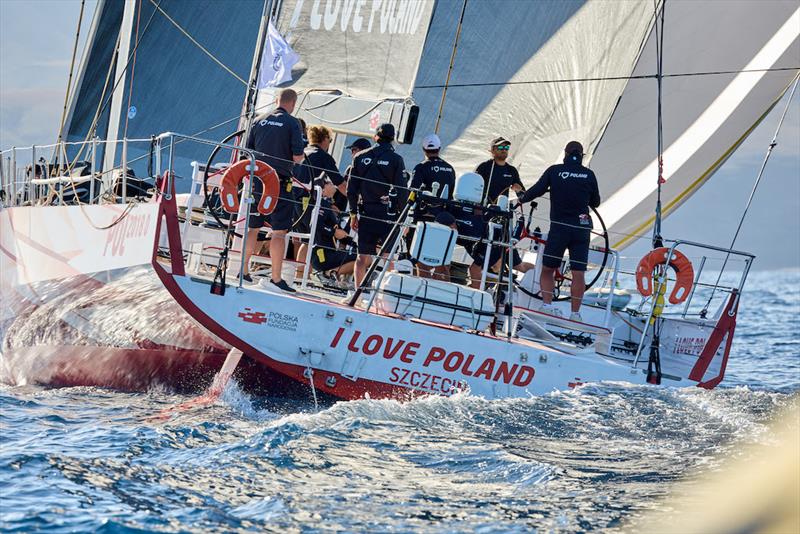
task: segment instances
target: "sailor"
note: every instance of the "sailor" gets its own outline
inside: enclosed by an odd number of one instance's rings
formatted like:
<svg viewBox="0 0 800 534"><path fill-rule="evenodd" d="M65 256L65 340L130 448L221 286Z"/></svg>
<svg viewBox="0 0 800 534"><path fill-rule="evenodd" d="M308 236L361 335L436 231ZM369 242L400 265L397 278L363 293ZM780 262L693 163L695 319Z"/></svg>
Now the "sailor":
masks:
<svg viewBox="0 0 800 534"><path fill-rule="evenodd" d="M395 137L395 129L391 123L384 123L377 128L375 136L376 145L356 155L348 185L347 193L349 204L351 227L358 232L358 257L355 268L355 284L360 285L379 246L388 236L392 228L397 208L406 202L404 171L405 167L403 158L395 153L392 143ZM396 193L397 205L391 206L390 190Z"/></svg>
<svg viewBox="0 0 800 534"><path fill-rule="evenodd" d="M580 308L585 289L585 272L587 268L592 219L589 214L589 209L598 207L601 201L597 180L593 171L582 165L583 147L578 141L571 141L566 145L563 163L549 167L537 182L519 199L523 204L550 192L550 227L544 251L543 265L540 280L543 303L542 312L556 315L561 314L552 304L555 271L560 266L565 250L569 249L570 269L572 274L571 291L571 320L581 321Z"/></svg>
<svg viewBox="0 0 800 534"><path fill-rule="evenodd" d="M410 184L411 190L417 192L419 202L415 205L414 221L432 221L439 222L436 217L440 215L447 221L451 221L455 226L455 218L450 214L446 212L446 207L440 202L436 202L435 198L442 198L452 201L455 184L455 171L453 167L440 157L441 141L437 134L429 134L422 140L422 148L425 160L414 167ZM434 270L443 278L449 279L449 269L442 267L433 268L418 261L416 267L419 277L432 278ZM413 229L409 229L406 238L409 248L413 238ZM449 222L445 226L452 226Z"/></svg>
<svg viewBox="0 0 800 534"><path fill-rule="evenodd" d="M332 200L337 187L329 177L324 174L314 180L314 184L322 187L322 195L321 208L317 222L311 263L314 270L322 273L324 278L334 274L337 280L342 276L352 274L354 270L356 255L337 247L336 243L347 244L352 241L347 232L339 226L339 219L333 205Z"/></svg>
<svg viewBox="0 0 800 534"><path fill-rule="evenodd" d="M435 134L429 134L423 139L422 146L425 160L414 167L410 186L412 190L418 190L424 192L426 196L444 198L448 200L452 200L455 183L455 171L453 167L440 157L441 139ZM435 209L436 204L432 202L427 202L431 210L431 220L439 210Z"/></svg>
<svg viewBox="0 0 800 534"><path fill-rule="evenodd" d="M507 161L511 144L507 139L501 136L494 139L490 145L490 151L492 158L478 165L475 172L482 176L485 184L483 205L493 204L497 202L497 198L502 195L509 196L510 189L518 194L525 191L517 169Z"/></svg>
<svg viewBox="0 0 800 534"><path fill-rule="evenodd" d="M345 147L346 149L350 150L352 160L350 166L349 164L344 173L345 181L345 194L343 194L338 191L334 194L333 202L335 207L342 212L346 211L348 202L347 201L346 189L353 167L352 163L359 152L368 149L372 146L369 140L360 136L354 140L350 145Z"/></svg>
<svg viewBox="0 0 800 534"><path fill-rule="evenodd" d="M295 196L296 200L293 231L304 233L310 233L312 211L310 190L314 180L322 176L327 177L341 193L346 193L346 185L344 177L339 173L337 164L334 159L328 152L332 139L332 134L329 128L322 125L314 125L307 129L310 145L304 149L305 158L302 165L294 167L302 169L298 174L297 178L300 183L295 189ZM307 245L298 241L295 256L298 261L305 261Z"/></svg>
<svg viewBox="0 0 800 534"><path fill-rule="evenodd" d="M501 136L492 140L490 144L490 151L492 158L478 165L475 172L484 178L484 196L483 205L496 204L499 196L508 196L512 190L518 196L525 191L517 169L507 161L511 144L509 140ZM485 255L487 247L485 243L477 243L470 249L470 254L474 261L469 267L473 287L478 287L485 259ZM495 273L501 272L502 247L492 247L488 264L491 271ZM514 248L512 259L512 265L515 270L526 273L534 265L523 261L518 252ZM485 232L482 237L487 239L489 225L484 225ZM502 240L498 232L493 236L493 240Z"/></svg>
<svg viewBox="0 0 800 534"><path fill-rule="evenodd" d="M304 155L304 145L300 122L291 115L296 105L297 95L293 89L282 89L277 98L277 108L270 113L255 118L244 147L254 150L258 159L265 162L275 169L280 179L280 195L274 211L268 216L272 231L269 249L272 264L270 289L292 293L296 291L282 279L282 268L285 246L285 237L292 224L294 211L294 200L291 176L294 163L303 161ZM256 247L259 229L264 225L265 217L257 213L252 213L260 200L262 191L260 181L256 180L253 185L255 200L251 206L244 265L244 279L252 281L249 272L249 261Z"/></svg>

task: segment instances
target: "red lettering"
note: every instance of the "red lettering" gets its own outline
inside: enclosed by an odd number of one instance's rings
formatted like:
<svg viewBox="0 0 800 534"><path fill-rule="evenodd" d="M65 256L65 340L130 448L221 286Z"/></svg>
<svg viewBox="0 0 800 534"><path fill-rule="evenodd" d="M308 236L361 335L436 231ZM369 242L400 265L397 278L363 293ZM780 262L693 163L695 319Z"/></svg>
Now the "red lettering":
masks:
<svg viewBox="0 0 800 534"><path fill-rule="evenodd" d="M474 375L475 377L484 376L486 379L491 380L494 369L495 361L491 358L487 358L479 367Z"/></svg>
<svg viewBox="0 0 800 534"><path fill-rule="evenodd" d="M432 377L430 389L435 390L439 389L438 388L437 383L441 378L441 377L434 375Z"/></svg>
<svg viewBox="0 0 800 534"><path fill-rule="evenodd" d="M400 369L396 367L395 367L391 369L390 383L391 382L396 382L400 379L397 373L401 370Z"/></svg>
<svg viewBox="0 0 800 534"><path fill-rule="evenodd" d="M422 388L426 388L428 382L431 377L432 376L426 373L423 373L424 377L424 380L421 386Z"/></svg>
<svg viewBox="0 0 800 534"><path fill-rule="evenodd" d="M469 370L469 367L475 357L472 353L467 358L467 359L461 373L467 376L472 376L473 372Z"/></svg>
<svg viewBox="0 0 800 534"><path fill-rule="evenodd" d="M463 362L464 357L463 353L456 351L449 353L443 364L444 370L451 372L456 370L460 367Z"/></svg>
<svg viewBox="0 0 800 534"><path fill-rule="evenodd" d="M375 334L368 337L362 346L362 350L365 355L373 355L377 353L383 342L383 338L379 335Z"/></svg>
<svg viewBox="0 0 800 534"><path fill-rule="evenodd" d="M345 327L340 327L336 334L335 335L330 345L331 348L335 348L340 340L342 336L345 331Z"/></svg>
<svg viewBox="0 0 800 534"><path fill-rule="evenodd" d="M413 342L407 344L404 349L400 357L400 361L407 363L413 363L413 360L409 357L416 355L416 349L420 348L420 343Z"/></svg>
<svg viewBox="0 0 800 534"><path fill-rule="evenodd" d="M398 340L397 344L392 347L393 338L388 338L385 347L384 345L384 350L383 357L386 359L392 359L396 355L399 350L405 343L403 340Z"/></svg>
<svg viewBox="0 0 800 534"><path fill-rule="evenodd" d="M416 371L415 371L411 373L410 378L410 384L414 387L419 387L419 383L420 373ZM417 378L416 383L415 381L415 377Z"/></svg>
<svg viewBox="0 0 800 534"><path fill-rule="evenodd" d="M354 333L348 346L348 350L355 353L359 352L358 348L355 344L358 339L360 336L361 332L357 330Z"/></svg>
<svg viewBox="0 0 800 534"><path fill-rule="evenodd" d="M407 369L402 369L403 373L403 375L401 378L399 383L403 385L408 385L407 379L410 371Z"/></svg>
<svg viewBox="0 0 800 534"><path fill-rule="evenodd" d="M432 347L423 364L426 368L431 363L435 361L440 361L444 359L446 352L443 348L437 347Z"/></svg>
<svg viewBox="0 0 800 534"><path fill-rule="evenodd" d="M535 373L534 369L528 366L521 366L519 372L514 380L513 385L521 387L527 386L531 382L533 378Z"/></svg>
<svg viewBox="0 0 800 534"><path fill-rule="evenodd" d="M442 381L442 386L441 391L446 394L450 392L451 391L451 387L452 382L451 380L447 378L443 378Z"/></svg>
<svg viewBox="0 0 800 534"><path fill-rule="evenodd" d="M513 364L510 369L507 362L504 361L499 364L497 372L492 380L497 381L501 379L504 383L509 384L511 380L518 368L518 364Z"/></svg>

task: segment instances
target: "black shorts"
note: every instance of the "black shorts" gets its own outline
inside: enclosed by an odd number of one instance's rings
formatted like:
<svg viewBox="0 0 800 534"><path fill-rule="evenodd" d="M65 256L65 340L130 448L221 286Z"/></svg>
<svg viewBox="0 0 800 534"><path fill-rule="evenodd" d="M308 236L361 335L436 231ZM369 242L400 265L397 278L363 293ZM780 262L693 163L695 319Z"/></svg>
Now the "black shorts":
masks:
<svg viewBox="0 0 800 534"><path fill-rule="evenodd" d="M560 267L565 250L569 250L570 264L570 269L574 271L586 271L587 267L590 238L590 229L569 227L555 223L551 225L544 251L543 266L550 268L556 268Z"/></svg>
<svg viewBox="0 0 800 534"><path fill-rule="evenodd" d="M319 247L315 247L311 259L312 268L316 271L327 271L334 270L348 263L356 260L356 255L342 250L332 250Z"/></svg>
<svg viewBox="0 0 800 534"><path fill-rule="evenodd" d="M310 233L311 223L311 215L314 207L310 203L311 198L308 192L300 188L294 188L294 194L295 202L294 207L292 231L300 233Z"/></svg>
<svg viewBox="0 0 800 534"><path fill-rule="evenodd" d="M293 220L295 202L291 179L290 177L283 176L279 176L281 185L279 199L275 208L271 214L266 216L262 215L257 211L257 207L261 199L263 188L260 180L255 180L253 187L253 192L254 200L250 210L249 225L250 229L263 227L265 222L268 222L273 230L282 231L287 231L291 228Z"/></svg>
<svg viewBox="0 0 800 534"><path fill-rule="evenodd" d="M484 243L475 243L470 251L470 255L479 267L483 268L485 257L485 252L487 245ZM493 246L490 254L488 266L490 269L502 257L503 247ZM518 266L523 260L515 248L512 253L513 255L513 261L512 266Z"/></svg>
<svg viewBox="0 0 800 534"><path fill-rule="evenodd" d="M358 237L358 253L373 255L377 254L377 248L388 236L392 228L392 222L386 219L385 207L377 207L375 208L367 208L359 218Z"/></svg>

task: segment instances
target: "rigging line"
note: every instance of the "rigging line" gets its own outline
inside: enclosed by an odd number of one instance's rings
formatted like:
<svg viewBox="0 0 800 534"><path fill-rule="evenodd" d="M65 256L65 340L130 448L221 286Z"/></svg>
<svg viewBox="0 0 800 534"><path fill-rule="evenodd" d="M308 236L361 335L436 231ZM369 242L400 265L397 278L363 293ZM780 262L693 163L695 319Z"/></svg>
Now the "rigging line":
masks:
<svg viewBox="0 0 800 534"><path fill-rule="evenodd" d="M468 0L463 0L459 23L458 24L454 41L449 65L440 103L434 131L438 135L448 87L453 69L464 18Z"/></svg>
<svg viewBox="0 0 800 534"><path fill-rule="evenodd" d="M527 85L585 82L656 79L658 74L646 74L644 75L609 76L601 77L567 78L558 79L518 81L448 84L449 88L458 87L460 88ZM792 67L781 67L758 69L749 69L693 72L662 74L662 78L691 77L748 73L758 73L792 71L800 71L800 65ZM418 85L414 89L440 89L446 87L441 84Z"/></svg>
<svg viewBox="0 0 800 534"><path fill-rule="evenodd" d="M84 11L85 4L85 0L82 0L81 3L77 27L74 45L73 48L66 92L62 113L57 141L56 144L59 146L63 138L63 131L66 118L68 105L71 92L74 69L78 46L80 38L80 33ZM57 147L53 154L54 155L58 154L56 158L60 157L58 148Z"/></svg>
<svg viewBox="0 0 800 534"><path fill-rule="evenodd" d="M652 246L655 248L663 246L663 242L661 234L662 220L662 184L664 183L663 172L663 89L662 83L663 77L664 24L666 0L662 0L659 17L659 0L654 0L654 7L656 19L654 27L656 48L657 84L657 159L658 163L657 170L657 197L655 211L655 218L653 227Z"/></svg>
<svg viewBox="0 0 800 534"><path fill-rule="evenodd" d="M214 62L246 86L248 86L247 82L228 67L195 39L160 7L160 0L157 4L155 0L149 0L154 5L156 10L158 11L170 22L185 36Z"/></svg>
<svg viewBox="0 0 800 534"><path fill-rule="evenodd" d="M718 275L717 280L709 298L700 315L705 317L707 311L726 266L747 214L757 189L763 176L764 171L773 150L777 143L777 139L785 118L789 109L800 79L800 72L795 77L792 89L787 100L786 105L780 118L774 135L771 142L768 146L765 156L742 214L723 263Z"/></svg>

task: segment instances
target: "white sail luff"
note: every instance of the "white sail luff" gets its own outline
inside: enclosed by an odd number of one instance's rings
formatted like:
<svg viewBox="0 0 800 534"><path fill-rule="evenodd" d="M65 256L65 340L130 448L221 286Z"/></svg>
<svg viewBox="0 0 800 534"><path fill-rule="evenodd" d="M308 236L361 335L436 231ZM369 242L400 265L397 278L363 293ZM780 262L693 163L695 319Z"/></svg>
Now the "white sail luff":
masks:
<svg viewBox="0 0 800 534"><path fill-rule="evenodd" d="M800 7L794 13L745 67L728 85L714 101L678 139L668 147L664 154L665 166L664 179L668 181L675 173L703 144L709 140L725 121L737 108L767 72L745 72L754 70L771 68L800 35ZM599 210L607 225L611 226L615 224L657 189L657 159L654 159L629 182L603 203Z"/></svg>

